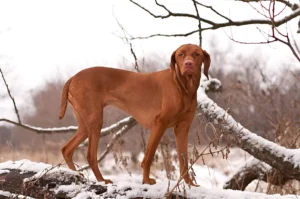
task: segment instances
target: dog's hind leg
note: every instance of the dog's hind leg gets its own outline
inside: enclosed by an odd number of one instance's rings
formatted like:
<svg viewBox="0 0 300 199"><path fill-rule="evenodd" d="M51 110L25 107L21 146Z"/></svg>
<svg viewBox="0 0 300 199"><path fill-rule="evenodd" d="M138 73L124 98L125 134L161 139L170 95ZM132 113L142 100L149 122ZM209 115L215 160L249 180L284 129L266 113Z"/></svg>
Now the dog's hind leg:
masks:
<svg viewBox="0 0 300 199"><path fill-rule="evenodd" d="M73 109L74 111L75 116L77 120L78 126L78 128L76 132L72 138L63 146L61 150L64 158L69 168L73 170L76 170L72 157L73 157L74 152L80 143L85 140L88 136L88 131L84 122L82 118L77 111Z"/></svg>
<svg viewBox="0 0 300 199"><path fill-rule="evenodd" d="M85 116L85 123L87 127L89 134L88 132L88 137L89 141L87 155L87 160L95 176L98 181L103 181L107 184L108 183L112 183L112 181L107 179L104 179L99 169L97 159L97 155L98 143L100 138L100 134L103 122L103 106L96 106L95 103L91 103L92 106L94 106L93 108L88 110L94 110L90 112L89 111L89 115Z"/></svg>

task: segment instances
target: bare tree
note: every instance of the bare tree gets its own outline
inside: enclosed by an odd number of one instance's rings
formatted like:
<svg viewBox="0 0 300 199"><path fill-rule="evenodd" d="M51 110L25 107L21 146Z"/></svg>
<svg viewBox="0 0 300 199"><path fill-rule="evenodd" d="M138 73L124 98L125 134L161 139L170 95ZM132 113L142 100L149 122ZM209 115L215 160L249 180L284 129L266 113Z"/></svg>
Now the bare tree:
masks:
<svg viewBox="0 0 300 199"><path fill-rule="evenodd" d="M235 40L232 36L227 36L232 40L239 43L250 44L267 44L275 42L280 42L288 46L297 60L300 62L300 51L293 37L289 35L287 30L284 32L278 28L285 24L286 24L300 15L300 4L294 3L284 0L236 0L236 2L242 2L246 3L256 11L263 17L260 19L254 19L249 16L246 20L233 19L229 16L208 5L206 5L196 0L190 0L190 3L194 5L195 11L194 13L189 13L175 12L170 10L167 5L162 4L155 0L156 5L164 10L165 14L156 14L150 10L133 0L128 0L150 15L155 18L162 19L181 18L185 18L197 21L197 26L194 30L183 33L166 34L162 33L150 34L152 35L138 37L132 36L131 39L148 39L154 37L186 37L198 33L199 35L199 44L201 47L203 38L202 32L209 30L215 30L227 27L240 27L251 25L262 25L270 27L272 33L268 33L258 28L261 34L266 38L265 41L249 42ZM200 14L199 8L204 8L209 10L217 16L227 22L217 22ZM274 5L279 4L285 6L282 10ZM284 10L289 10L289 14L285 14Z"/></svg>

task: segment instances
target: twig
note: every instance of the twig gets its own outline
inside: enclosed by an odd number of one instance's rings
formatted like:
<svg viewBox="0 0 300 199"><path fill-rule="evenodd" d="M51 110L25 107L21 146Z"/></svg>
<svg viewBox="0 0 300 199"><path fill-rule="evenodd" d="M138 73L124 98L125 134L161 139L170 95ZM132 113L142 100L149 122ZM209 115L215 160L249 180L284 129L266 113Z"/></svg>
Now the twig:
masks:
<svg viewBox="0 0 300 199"><path fill-rule="evenodd" d="M289 1L283 0L275 0L277 1L284 4L290 8L290 9L295 10L300 7L299 6L299 5L295 3L294 4ZM247 2L245 3L254 2L260 2L258 3L269 1L271 0L237 0L235 1Z"/></svg>
<svg viewBox="0 0 300 199"><path fill-rule="evenodd" d="M133 46L129 39L128 40L128 36L131 37L128 33L124 28L122 24L120 23L116 17L115 18L115 19L118 25L121 29L123 33L124 36L122 37L119 36L119 38L121 38L124 42L125 40L125 43L129 44L130 50L131 53L134 59L134 67L137 72L141 72L140 71L137 58L135 51L133 50Z"/></svg>
<svg viewBox="0 0 300 199"><path fill-rule="evenodd" d="M221 17L225 19L230 22L231 21L233 21L231 19L222 14L215 10L212 6L208 6L201 3L197 1L195 1L197 4L203 7L210 9L215 13Z"/></svg>
<svg viewBox="0 0 300 199"><path fill-rule="evenodd" d="M12 96L10 90L6 81L2 70L1 69L0 67L0 72L2 76L2 78L4 82L7 89L7 91L13 103L15 111L16 114L18 119L18 123L21 124L21 120L19 115L19 111L18 111L14 97Z"/></svg>
<svg viewBox="0 0 300 199"><path fill-rule="evenodd" d="M181 175L177 182L173 187L167 194L166 192L166 197L169 198L174 190L175 190L186 175L188 175L188 173L192 168L193 165L198 161L200 157L202 157L205 151L207 150L217 137L216 135L210 142L202 151L197 158L195 158L183 175ZM210 152L209 154L211 154Z"/></svg>
<svg viewBox="0 0 300 199"><path fill-rule="evenodd" d="M268 8L264 6L261 3L262 8L269 13L266 15L258 11L255 7L250 4L249 5L263 16L266 18L271 21L271 28L272 34L266 33L258 28L258 30L268 36L268 38L266 38L266 41L254 42L247 42L239 41L235 40L232 36L230 36L225 32L229 39L237 43L244 44L268 44L273 43L278 41L284 44L289 47L293 54L296 59L300 62L300 57L299 52L297 53L299 47L297 45L294 39L294 43L295 49L291 43L288 32L286 27L286 34L284 34L277 29L278 25L277 25L280 20L279 19L276 23L275 18L275 17L283 11L282 9L279 13L275 14L275 0L270 0L270 2ZM280 36L286 39L286 41L278 37L279 36ZM299 7L296 11L300 13L300 9Z"/></svg>

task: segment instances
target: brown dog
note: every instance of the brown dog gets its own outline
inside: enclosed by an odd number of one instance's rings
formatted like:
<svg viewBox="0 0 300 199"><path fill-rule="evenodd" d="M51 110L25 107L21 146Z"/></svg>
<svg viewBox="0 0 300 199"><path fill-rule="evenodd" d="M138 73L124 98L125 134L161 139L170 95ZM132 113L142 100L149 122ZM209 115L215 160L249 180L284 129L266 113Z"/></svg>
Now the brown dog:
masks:
<svg viewBox="0 0 300 199"><path fill-rule="evenodd" d="M68 100L72 107L78 123L78 130L68 143L62 149L62 154L70 169L76 170L73 162L72 157L75 150L80 143L88 137L89 141L87 156L88 162L97 180L112 184L111 180L104 179L97 165L97 147L103 120L103 108L108 105L117 107L131 115L143 126L152 130L148 143L145 155L141 165L143 169L143 183L148 184L156 184L155 180L149 177L151 163L160 140L166 128L173 127L176 139L177 149L180 167L180 173L187 184L195 185L190 178L187 171L188 167L188 161L187 152L189 128L193 119L197 105L197 90L199 86L201 74L201 66L204 62L204 73L208 78L208 72L210 64L210 57L208 53L196 45L188 44L180 46L172 55L171 58L170 68L165 70L145 74L103 67L94 67L83 70L72 77L67 81L63 89L60 113L58 118L63 119L67 105Z"/></svg>

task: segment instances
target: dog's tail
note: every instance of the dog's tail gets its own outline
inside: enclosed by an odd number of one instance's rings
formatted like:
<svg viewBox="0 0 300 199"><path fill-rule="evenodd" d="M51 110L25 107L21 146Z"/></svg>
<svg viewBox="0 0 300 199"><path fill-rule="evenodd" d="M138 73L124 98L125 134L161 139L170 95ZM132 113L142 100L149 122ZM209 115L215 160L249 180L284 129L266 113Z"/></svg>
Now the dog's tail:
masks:
<svg viewBox="0 0 300 199"><path fill-rule="evenodd" d="M64 117L67 106L68 101L66 100L68 100L68 96L69 86L71 82L72 78L70 78L65 84L63 89L61 103L60 111L59 115L59 119L62 119Z"/></svg>

